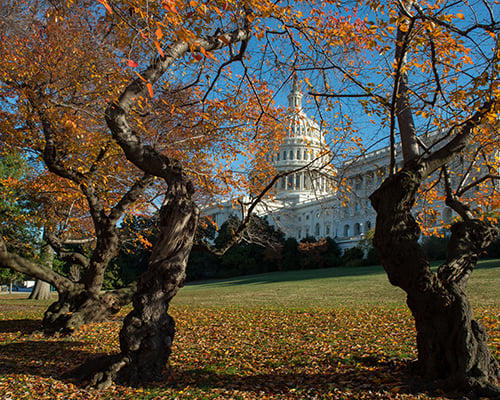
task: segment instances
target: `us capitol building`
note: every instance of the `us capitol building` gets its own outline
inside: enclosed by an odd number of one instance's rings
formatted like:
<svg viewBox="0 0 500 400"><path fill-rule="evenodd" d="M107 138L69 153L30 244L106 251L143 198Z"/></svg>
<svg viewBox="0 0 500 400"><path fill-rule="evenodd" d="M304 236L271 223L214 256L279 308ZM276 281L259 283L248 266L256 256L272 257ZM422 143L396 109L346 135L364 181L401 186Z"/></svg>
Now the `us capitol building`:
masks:
<svg viewBox="0 0 500 400"><path fill-rule="evenodd" d="M302 108L302 94L295 82L288 98L289 106L287 130L284 140L276 154L268 156L268 160L278 173L288 172L289 174L280 178L274 188L274 196L272 200L266 200L257 207L255 213L262 217L267 217L269 223L282 231L286 237L293 237L299 241L308 236L313 236L317 239L331 236L344 249L356 246L369 230L375 226L376 214L371 205L368 197L381 183L388 173L390 158L389 148L383 148L346 161L337 169L330 164L330 155L322 133L317 123L307 117ZM241 210L234 206L233 202L229 201L203 208L201 213L211 217L218 227L232 215L241 217ZM436 202L434 206L439 208L445 221L452 219L452 210L445 206L443 202Z"/></svg>

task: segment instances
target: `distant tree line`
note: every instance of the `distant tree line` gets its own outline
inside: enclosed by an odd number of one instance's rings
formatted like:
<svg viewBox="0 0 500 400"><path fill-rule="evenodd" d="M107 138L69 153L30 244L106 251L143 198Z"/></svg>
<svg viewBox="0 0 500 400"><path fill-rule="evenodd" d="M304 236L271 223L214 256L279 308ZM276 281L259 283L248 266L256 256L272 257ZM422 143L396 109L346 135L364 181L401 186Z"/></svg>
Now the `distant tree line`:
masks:
<svg viewBox="0 0 500 400"><path fill-rule="evenodd" d="M339 267L340 266L351 266L374 265L379 263L378 257L371 244L370 235L356 247L342 251L337 243L330 237L318 239L309 236L299 241L294 238L285 238L285 235L270 224L267 219L255 216L245 240L229 249L222 257L218 257L208 251L205 245L208 244L216 248L222 248L231 239L234 227L238 221L234 215L221 225L218 232L211 223L200 224L196 238L197 244L191 253L187 269L187 281L216 278L226 278L236 276L278 271ZM148 232L143 241L126 244L112 261L106 272L104 288L108 289L125 286L145 270L151 250L149 243L154 243L156 236L154 221L140 217L129 217L122 223L121 232L124 237L135 237L131 233L137 229Z"/></svg>
<svg viewBox="0 0 500 400"><path fill-rule="evenodd" d="M337 242L329 237L319 239L309 236L298 241L294 238L285 238L285 234L268 223L267 218L254 217L249 237L229 250L222 257L218 257L207 251L204 244L209 243L216 248L222 248L230 238L237 219L233 216L223 223L218 232L212 224L201 224L197 233L197 244L191 253L187 269L187 281L227 278L237 276L278 271L341 267L355 267L381 264L377 253L371 244L373 232L368 232L365 238L355 247L342 251ZM152 246L156 238L155 223L153 219L134 216L125 219L120 229L125 240L125 244L107 269L103 289L122 288L135 279L145 270ZM447 254L448 238L431 236L422 239L422 246L429 260L445 260ZM500 257L500 239L496 239L488 248L486 257ZM135 238L134 231L146 232L141 240L126 241L127 237ZM65 269L70 273L68 264Z"/></svg>
<svg viewBox="0 0 500 400"><path fill-rule="evenodd" d="M284 233L270 225L266 218L255 216L247 239L234 246L220 258L207 251L204 245L208 243L220 249L231 239L233 227L237 224L237 218L233 216L223 223L218 231L209 223L200 225L196 238L197 244L191 253L187 269L187 281L222 278L278 271L341 267L355 267L381 264L377 253L371 243L373 232L368 232L363 240L355 247L342 251L336 241L329 237L319 239L309 236L298 241L294 238L285 238ZM105 273L103 289L108 290L124 287L134 280L145 271L152 247L157 237L155 219L138 216L128 216L121 222L120 233L124 244L111 262ZM432 236L422 239L422 247L427 257L433 261L446 259L449 238ZM54 268L78 281L79 270L77 266L56 260ZM17 282L28 278L18 274L14 276L8 269L0 269L0 283ZM500 258L500 239L496 239L488 248L485 257ZM138 237L137 232L143 232Z"/></svg>

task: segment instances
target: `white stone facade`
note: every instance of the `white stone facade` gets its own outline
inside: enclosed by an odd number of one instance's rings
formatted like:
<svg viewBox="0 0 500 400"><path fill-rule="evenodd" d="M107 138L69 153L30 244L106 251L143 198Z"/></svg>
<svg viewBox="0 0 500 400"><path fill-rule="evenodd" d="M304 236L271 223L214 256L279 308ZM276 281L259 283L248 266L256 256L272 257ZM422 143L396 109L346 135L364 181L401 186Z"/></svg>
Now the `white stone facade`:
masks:
<svg viewBox="0 0 500 400"><path fill-rule="evenodd" d="M317 239L328 236L335 239L339 246L344 249L356 246L368 231L375 226L376 214L369 201L369 196L381 183L388 173L390 158L389 148L379 149L347 161L337 170L331 166L323 136L317 124L306 116L302 109L302 95L295 84L288 98L290 108L288 130L278 153L268 157L278 173L294 171L289 175L280 179L275 188L274 200L261 204L256 212L259 216L267 216L270 223L282 230L287 237L293 237L300 241L307 236L313 236ZM219 227L232 214L240 217L240 210L234 207L230 201L216 206L203 208L204 214L212 217ZM434 206L440 208L440 212L445 220L451 220L452 211L441 202L436 202ZM397 160L398 166L402 160Z"/></svg>

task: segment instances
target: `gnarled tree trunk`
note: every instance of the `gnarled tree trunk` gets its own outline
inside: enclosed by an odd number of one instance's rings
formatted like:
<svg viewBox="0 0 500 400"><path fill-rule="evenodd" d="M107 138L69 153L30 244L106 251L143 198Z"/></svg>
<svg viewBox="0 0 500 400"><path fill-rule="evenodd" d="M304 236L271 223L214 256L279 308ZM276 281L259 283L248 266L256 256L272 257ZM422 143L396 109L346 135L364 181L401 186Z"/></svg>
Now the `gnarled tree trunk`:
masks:
<svg viewBox="0 0 500 400"><path fill-rule="evenodd" d="M452 228L447 262L440 267L437 273L433 273L418 243L421 231L411 212L421 180L418 167L404 169L395 175L389 177L370 198L377 215L374 242L391 283L407 292L407 303L415 319L417 334L418 362L418 372L421 378L416 384L418 388L422 387L469 392L482 396L499 396L498 380L500 376L499 366L488 347L486 330L475 320L464 290L469 276L481 252L497 235L497 229L486 222L474 219L458 222Z"/></svg>
<svg viewBox="0 0 500 400"><path fill-rule="evenodd" d="M192 191L191 184L183 181L182 177L175 183L170 185L160 213L160 235L150 259L147 270L138 281L137 291L133 298L134 309L126 316L120 335L121 355L97 362L93 360L74 371L68 376L83 377L91 377L91 385L100 388L107 388L113 381L124 382L132 385L142 382L147 382L161 379L165 374L165 370L170 354L175 331L174 319L168 313L169 303L184 283L187 260L192 247L197 224L199 211L191 198ZM108 365L103 369L103 362Z"/></svg>
<svg viewBox="0 0 500 400"><path fill-rule="evenodd" d="M45 313L42 323L44 332L49 335L58 334L70 334L76 331L84 324L103 321L111 315L116 313L124 306L130 302L136 287L135 282L124 288L95 295L91 292L85 289L84 285L80 283L75 283L68 289L60 290L58 300L51 305Z"/></svg>
<svg viewBox="0 0 500 400"><path fill-rule="evenodd" d="M112 257L117 247L114 243L118 243L117 239L112 235L112 243L102 243L94 253L90 261L91 268L86 269L83 282L74 282L44 265L39 264L8 251L5 243L0 236L0 265L28 275L34 276L43 281L51 283L58 291L59 297L48 309L44 316L42 329L47 334L54 334L58 333L69 334L73 332L85 323L101 321L110 315L119 311L121 307L130 302L136 287L135 283L125 288L101 294L102 275L107 264Z"/></svg>

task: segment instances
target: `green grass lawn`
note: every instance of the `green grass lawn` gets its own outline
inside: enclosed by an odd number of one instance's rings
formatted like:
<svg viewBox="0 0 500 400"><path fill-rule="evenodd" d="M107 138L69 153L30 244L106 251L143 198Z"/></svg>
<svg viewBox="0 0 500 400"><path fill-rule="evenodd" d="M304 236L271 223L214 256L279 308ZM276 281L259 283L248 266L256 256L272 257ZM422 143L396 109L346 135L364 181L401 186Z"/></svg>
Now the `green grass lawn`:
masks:
<svg viewBox="0 0 500 400"><path fill-rule="evenodd" d="M312 306L329 307L366 304L378 304L391 305L404 303L405 295L402 290L391 285L381 265L368 267L346 267L312 270L304 270L268 273L223 280L209 281L186 285L175 298L173 304L179 304L211 307L218 306L270 306L295 308ZM491 304L500 304L500 259L480 261L470 280L468 291L471 302L484 305Z"/></svg>
<svg viewBox="0 0 500 400"><path fill-rule="evenodd" d="M224 280L192 283L183 287L172 303L170 311L178 325L170 363L171 375L169 380L134 388L117 385L105 391L88 390L82 385L64 381L60 377L63 372L96 355L111 354L119 351L118 332L129 306L108 322L87 325L71 337L47 338L37 333L44 310L50 302L29 301L26 294L0 295L0 400L15 399L322 399L432 399L426 393L412 394L408 392L407 360L416 359L415 334L412 319L404 303L404 293L389 284L381 266L355 268L342 268L271 273ZM496 356L500 357L500 260L482 261L473 273L469 287L469 295L477 317L489 331L491 348Z"/></svg>

